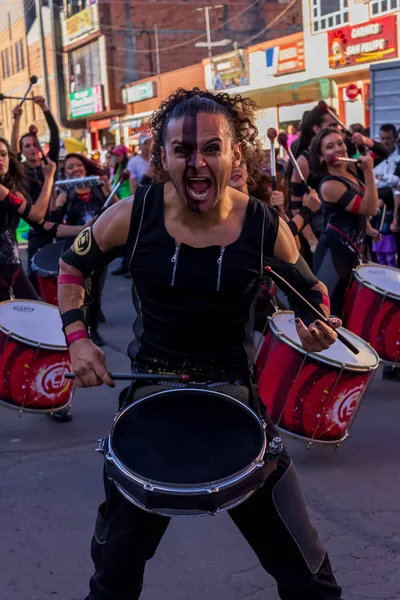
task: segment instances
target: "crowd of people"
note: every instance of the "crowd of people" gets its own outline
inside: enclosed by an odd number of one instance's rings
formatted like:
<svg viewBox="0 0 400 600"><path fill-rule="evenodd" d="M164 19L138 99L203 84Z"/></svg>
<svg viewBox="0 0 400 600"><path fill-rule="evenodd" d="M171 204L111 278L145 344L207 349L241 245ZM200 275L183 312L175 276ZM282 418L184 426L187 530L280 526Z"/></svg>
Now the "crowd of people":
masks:
<svg viewBox="0 0 400 600"><path fill-rule="evenodd" d="M259 328L276 305L275 289L264 268L271 263L328 321L322 323L290 293L287 301L295 313L296 331L306 352L326 351L336 340L353 270L359 263L375 261L392 267L399 264L398 188L400 181L400 154L396 148L397 132L393 125L382 125L378 143L359 125L343 131L332 111L324 112L318 106L304 115L298 135L291 131L290 147L298 162L298 171L283 151L274 169L261 144L255 122L256 106L250 99L196 90L178 90L154 113L149 130L140 135L139 153L132 157L123 143L109 150L103 166L76 152L64 157L61 181L55 186L59 144L58 129L44 98L34 98L43 111L50 130L50 152L44 157L34 135L18 135L23 108L14 108L15 123L11 143L0 138L0 299L39 299L39 285L30 263L38 251L58 238L65 240L60 265L59 308L78 386L115 385L106 368L99 325L105 318L100 301L109 263L119 257L121 262L113 274L133 277L133 299L138 315L134 328L135 338L128 351L134 370L192 372L208 385L233 384L248 389L251 406L259 407L251 382L254 355L249 321L255 305ZM285 452L273 477L269 478L250 500L230 513L266 568L277 580L281 599L340 599L341 591L334 578L328 558L308 519L291 461ZM96 567L88 600L129 597L140 598L145 562L152 556L168 524L169 519L144 513L128 502L106 477L106 503L102 506L92 547ZM15 233L20 217L30 225L27 275L23 271ZM71 419L70 408L51 414L51 418L64 422ZM264 537L274 522L276 543L267 548ZM111 536L103 540L99 528L106 519ZM121 408L133 399L122 393ZM265 416L272 437L275 429ZM289 582L286 569L294 576ZM129 179L121 178L128 169Z"/></svg>

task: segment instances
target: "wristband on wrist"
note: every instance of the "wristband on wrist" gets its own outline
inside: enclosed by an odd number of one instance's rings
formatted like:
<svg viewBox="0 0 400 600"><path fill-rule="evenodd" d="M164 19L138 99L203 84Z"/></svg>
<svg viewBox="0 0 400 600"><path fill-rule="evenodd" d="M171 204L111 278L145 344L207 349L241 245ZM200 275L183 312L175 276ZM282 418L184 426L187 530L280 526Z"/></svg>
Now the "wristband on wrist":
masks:
<svg viewBox="0 0 400 600"><path fill-rule="evenodd" d="M323 293L322 294L322 300L321 304L327 306L330 310L330 299L328 295Z"/></svg>
<svg viewBox="0 0 400 600"><path fill-rule="evenodd" d="M80 330L76 331L66 335L66 341L68 346L69 346L74 342L81 339L87 339L89 338L88 333L85 328Z"/></svg>
<svg viewBox="0 0 400 600"><path fill-rule="evenodd" d="M61 315L61 319L64 333L65 333L65 328L69 325L75 322L83 322L86 328L87 326L86 322L83 309L72 309Z"/></svg>
<svg viewBox="0 0 400 600"><path fill-rule="evenodd" d="M313 211L308 207L303 205L300 210L299 213L302 218L303 218L304 222L304 226L308 225L311 221L314 215Z"/></svg>
<svg viewBox="0 0 400 600"><path fill-rule="evenodd" d="M294 220L293 219L288 222L288 226L291 231L292 235L295 237L298 235L299 231L298 227Z"/></svg>

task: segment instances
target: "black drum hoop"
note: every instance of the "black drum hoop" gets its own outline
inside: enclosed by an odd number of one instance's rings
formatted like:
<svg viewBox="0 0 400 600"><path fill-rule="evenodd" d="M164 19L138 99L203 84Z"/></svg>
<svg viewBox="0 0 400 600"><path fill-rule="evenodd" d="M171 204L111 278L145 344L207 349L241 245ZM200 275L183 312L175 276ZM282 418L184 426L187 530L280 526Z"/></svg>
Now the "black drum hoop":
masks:
<svg viewBox="0 0 400 600"><path fill-rule="evenodd" d="M64 241L61 241L49 244L48 244L37 251L33 257L31 263L32 270L36 272L40 276L47 277L52 276L56 277L59 271L59 267L58 263L60 258L63 253L64 247ZM51 255L51 257L57 259L56 269L54 270L55 265L46 265L40 264L44 259L44 257L48 258L47 254ZM51 266L52 270L45 268Z"/></svg>

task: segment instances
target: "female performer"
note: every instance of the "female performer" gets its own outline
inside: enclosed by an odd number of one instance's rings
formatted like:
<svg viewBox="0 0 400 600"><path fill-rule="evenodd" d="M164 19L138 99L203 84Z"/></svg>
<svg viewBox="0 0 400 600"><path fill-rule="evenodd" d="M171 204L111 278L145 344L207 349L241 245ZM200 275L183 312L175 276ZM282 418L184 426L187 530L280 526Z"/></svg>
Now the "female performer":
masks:
<svg viewBox="0 0 400 600"><path fill-rule="evenodd" d="M64 173L67 179L80 179L90 176L98 176L102 178L102 185L91 187L77 187L60 193L56 200L57 212L55 218L60 222L64 222L69 225L84 226L100 214L107 196L111 193L111 189L108 178L105 177L104 172L98 165L78 153L72 153L66 156L64 164ZM108 267L102 267L94 272L91 278L91 294L92 302L88 305L87 318L91 331L93 342L100 346L104 346L104 341L98 331L99 320L105 321L101 311L101 297L107 273ZM65 250L72 244L73 239L67 238L65 245Z"/></svg>
<svg viewBox="0 0 400 600"><path fill-rule="evenodd" d="M320 187L320 196L324 213L328 223L326 228L319 239L314 258L314 273L327 285L331 299L332 314L342 316L345 291L349 284L353 269L358 265L368 226L368 217L376 215L378 207L378 196L373 173L374 162L371 156L360 156L356 165L339 160L348 157L345 143L342 135L329 129L324 129L313 140L310 153L310 164L312 172L322 179ZM336 163L335 158L339 159Z"/></svg>
<svg viewBox="0 0 400 600"><path fill-rule="evenodd" d="M12 151L8 142L0 137L0 301L8 300L12 296L17 298L39 300L37 293L22 269L16 235L19 219L22 218L38 231L47 232L53 237L62 237L66 235L76 236L81 231L82 227L71 228L55 223L44 221L51 193L56 164L49 159L47 164L42 164L43 174L43 186L34 206L25 199L27 181L23 167Z"/></svg>

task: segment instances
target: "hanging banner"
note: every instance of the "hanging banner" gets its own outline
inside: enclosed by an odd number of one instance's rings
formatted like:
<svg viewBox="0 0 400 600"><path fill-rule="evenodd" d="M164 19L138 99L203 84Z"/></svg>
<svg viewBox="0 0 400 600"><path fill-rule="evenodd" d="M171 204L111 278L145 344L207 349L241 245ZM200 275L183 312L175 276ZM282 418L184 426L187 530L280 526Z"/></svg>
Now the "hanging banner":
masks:
<svg viewBox="0 0 400 600"><path fill-rule="evenodd" d="M228 89L249 84L248 65L248 57L244 50L237 50L220 55L212 59L213 79L213 90L221 90Z"/></svg>
<svg viewBox="0 0 400 600"><path fill-rule="evenodd" d="M280 75L297 72L305 70L305 59L304 42L302 39L297 42L289 44L283 44L279 46L278 58L276 75Z"/></svg>
<svg viewBox="0 0 400 600"><path fill-rule="evenodd" d="M336 30L328 31L329 67L335 69L389 59L396 58L398 54L397 43L397 20L395 15L392 15L353 26L347 26Z"/></svg>

